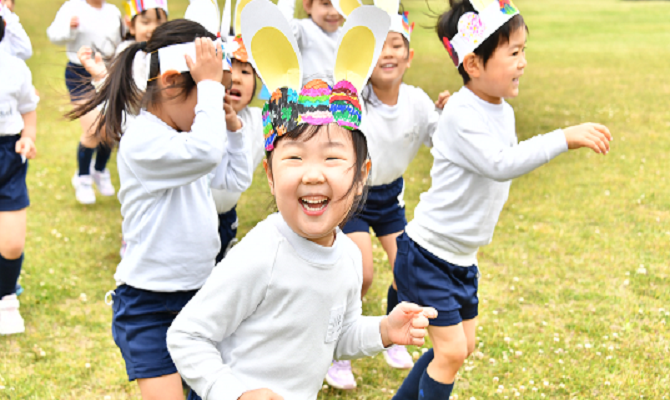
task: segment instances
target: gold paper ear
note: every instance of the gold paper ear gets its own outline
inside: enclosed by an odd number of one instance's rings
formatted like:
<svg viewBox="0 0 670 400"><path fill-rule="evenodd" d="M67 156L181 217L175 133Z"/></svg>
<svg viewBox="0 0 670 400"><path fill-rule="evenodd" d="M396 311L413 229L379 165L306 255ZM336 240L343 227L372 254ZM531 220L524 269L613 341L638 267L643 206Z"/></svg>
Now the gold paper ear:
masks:
<svg viewBox="0 0 670 400"><path fill-rule="evenodd" d="M471 3L478 12L481 12L492 3L499 1L497 0L470 0Z"/></svg>
<svg viewBox="0 0 670 400"><path fill-rule="evenodd" d="M400 2L399 0L375 0L374 3L375 6L385 11L390 15L397 15L399 10Z"/></svg>
<svg viewBox="0 0 670 400"><path fill-rule="evenodd" d="M279 29L272 27L263 27L252 37L250 47L257 70L261 71L263 80L266 86L273 91L278 88L285 87L293 88L298 91L301 86L300 64L291 44L284 34Z"/></svg>
<svg viewBox="0 0 670 400"><path fill-rule="evenodd" d="M236 35L241 34L242 31L241 26L241 15L242 11L246 5L252 1L253 0L238 0L236 6L235 10L234 27L234 34Z"/></svg>
<svg viewBox="0 0 670 400"><path fill-rule="evenodd" d="M362 5L359 0L331 0L333 5L340 14L346 18L350 17L349 16L354 10Z"/></svg>

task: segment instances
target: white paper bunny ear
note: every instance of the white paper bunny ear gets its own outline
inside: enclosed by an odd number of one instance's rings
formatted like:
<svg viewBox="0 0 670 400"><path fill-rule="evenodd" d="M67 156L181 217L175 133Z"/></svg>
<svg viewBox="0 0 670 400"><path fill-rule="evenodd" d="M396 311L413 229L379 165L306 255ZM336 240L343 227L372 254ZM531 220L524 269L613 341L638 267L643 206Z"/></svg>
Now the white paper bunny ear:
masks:
<svg viewBox="0 0 670 400"><path fill-rule="evenodd" d="M336 83L344 80L350 82L360 94L372 72L381 52L388 33L391 21L388 13L374 6L361 6L352 12L343 27L343 33L339 41L334 70L334 77Z"/></svg>
<svg viewBox="0 0 670 400"><path fill-rule="evenodd" d="M359 0L330 0L335 8L346 20L349 16L354 10L363 5Z"/></svg>
<svg viewBox="0 0 670 400"><path fill-rule="evenodd" d="M184 17L185 19L200 23L204 27L210 32L215 35L218 36L220 29L220 24L218 4L213 0L191 0L189 5L186 10Z"/></svg>
<svg viewBox="0 0 670 400"><path fill-rule="evenodd" d="M232 18L231 5L232 0L225 0L225 4L221 16L220 36L223 38L229 36L230 32Z"/></svg>
<svg viewBox="0 0 670 400"><path fill-rule="evenodd" d="M242 35L241 22L241 14L243 10L252 0L237 0L234 17L233 24L234 31L234 35Z"/></svg>
<svg viewBox="0 0 670 400"><path fill-rule="evenodd" d="M302 85L302 78L303 72L301 55L290 24L276 5L267 0L253 0L246 5L241 13L241 23L242 35L249 57L253 62L258 75L272 94L277 88L288 87L300 93Z"/></svg>
<svg viewBox="0 0 670 400"><path fill-rule="evenodd" d="M400 0L374 0L374 5L379 8L385 11L390 15L397 15L399 10L400 4Z"/></svg>

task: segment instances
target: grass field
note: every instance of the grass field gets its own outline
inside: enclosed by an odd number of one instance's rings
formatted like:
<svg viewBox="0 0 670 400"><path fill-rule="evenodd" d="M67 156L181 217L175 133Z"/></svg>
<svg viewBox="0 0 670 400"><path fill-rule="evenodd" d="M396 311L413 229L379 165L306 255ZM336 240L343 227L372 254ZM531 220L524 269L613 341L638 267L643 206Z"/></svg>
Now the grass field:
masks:
<svg viewBox="0 0 670 400"><path fill-rule="evenodd" d="M583 150L562 156L513 184L508 202L500 218L493 243L481 249L480 323L477 352L461 371L453 397L460 399L516 398L535 399L670 399L670 334L666 325L670 320L670 74L667 67L670 59L670 2L628 2L612 0L516 0L531 30L527 52L529 64L521 84L521 96L510 101L516 112L519 139L581 122L593 121L607 124L616 138L606 158ZM103 302L105 292L114 288L113 274L119 258L121 219L117 198L98 197L97 205L79 206L69 182L76 166L75 151L80 132L78 123L68 123L60 116L69 108L63 79L65 51L50 44L45 33L61 2L52 0L16 0L16 10L33 41L35 55L28 62L41 97L38 131L38 158L31 163L28 181L31 193L25 263L21 283L27 291L19 298L27 329L24 335L0 337L0 399L137 399L140 393L135 383L127 383L123 361L110 333L111 309ZM433 31L419 27L434 25L424 1L403 2L418 26L412 38L417 57L404 81L424 88L434 98L442 89L457 91L462 84ZM360 388L347 393L325 388L319 399L389 399L407 373L387 368L381 356L353 362ZM239 204L240 237L267 215L271 197L259 172L256 180ZM423 148L405 176L408 220L412 216L420 194L430 186L431 153ZM381 314L385 308L385 292L392 275L380 245L376 251L376 281L365 302L365 314ZM172 18L182 16L188 0L170 0ZM431 9L442 12L447 2L430 1Z"/></svg>

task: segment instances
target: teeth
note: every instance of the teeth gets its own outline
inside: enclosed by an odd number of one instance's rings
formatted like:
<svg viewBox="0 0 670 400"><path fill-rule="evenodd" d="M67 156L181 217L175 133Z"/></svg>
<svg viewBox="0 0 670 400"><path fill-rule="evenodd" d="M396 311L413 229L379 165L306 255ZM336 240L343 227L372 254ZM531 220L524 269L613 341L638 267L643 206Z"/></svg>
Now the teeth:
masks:
<svg viewBox="0 0 670 400"><path fill-rule="evenodd" d="M310 204L315 204L324 203L328 200L327 199L319 200L312 200L302 199L303 202Z"/></svg>

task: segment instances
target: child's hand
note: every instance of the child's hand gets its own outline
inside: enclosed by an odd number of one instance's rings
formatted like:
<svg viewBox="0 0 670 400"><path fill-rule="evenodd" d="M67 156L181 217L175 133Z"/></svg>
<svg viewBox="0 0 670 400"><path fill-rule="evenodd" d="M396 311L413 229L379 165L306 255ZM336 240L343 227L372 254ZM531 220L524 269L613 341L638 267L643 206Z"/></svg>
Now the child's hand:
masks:
<svg viewBox="0 0 670 400"><path fill-rule="evenodd" d="M238 400L284 400L284 398L268 389L259 389L255 390L247 391L240 396Z"/></svg>
<svg viewBox="0 0 670 400"><path fill-rule="evenodd" d="M222 82L223 74L222 57L220 53L221 50L216 47L210 38L198 38L195 40L196 54L196 59L195 63L188 55L185 56L187 65L196 84L202 81L209 80L217 82Z"/></svg>
<svg viewBox="0 0 670 400"><path fill-rule="evenodd" d="M23 155L27 159L31 159L35 158L36 154L36 147L31 137L22 137L16 142L15 149L16 153Z"/></svg>
<svg viewBox="0 0 670 400"><path fill-rule="evenodd" d="M233 109L230 98L227 95L224 100L224 107L227 130L233 132L237 132L242 128L242 124L240 120L237 115L236 111Z"/></svg>
<svg viewBox="0 0 670 400"><path fill-rule="evenodd" d="M613 138L608 128L602 125L594 123L586 123L563 129L565 135L566 141L570 150L585 147L590 148L597 153L607 154L609 151L609 143Z"/></svg>
<svg viewBox="0 0 670 400"><path fill-rule="evenodd" d="M96 51L95 57L93 57L93 52L91 48L87 46L82 46L77 53L80 63L84 66L85 70L93 76L94 80L98 80L103 78L107 74L107 70L100 53Z"/></svg>
<svg viewBox="0 0 670 400"><path fill-rule="evenodd" d="M451 95L449 91L445 90L439 94L438 99L435 103L435 106L440 109L443 109L446 104L448 101Z"/></svg>
<svg viewBox="0 0 670 400"><path fill-rule="evenodd" d="M79 19L77 16L73 16L70 21L70 27L71 29L75 29L79 27Z"/></svg>
<svg viewBox="0 0 670 400"><path fill-rule="evenodd" d="M428 318L437 318L437 312L434 308L428 307L421 307L412 303L403 302L397 305L386 318L382 320L380 329L384 346L387 347L392 344L405 345L413 345L420 346L424 344L426 333L426 328L429 324Z"/></svg>

